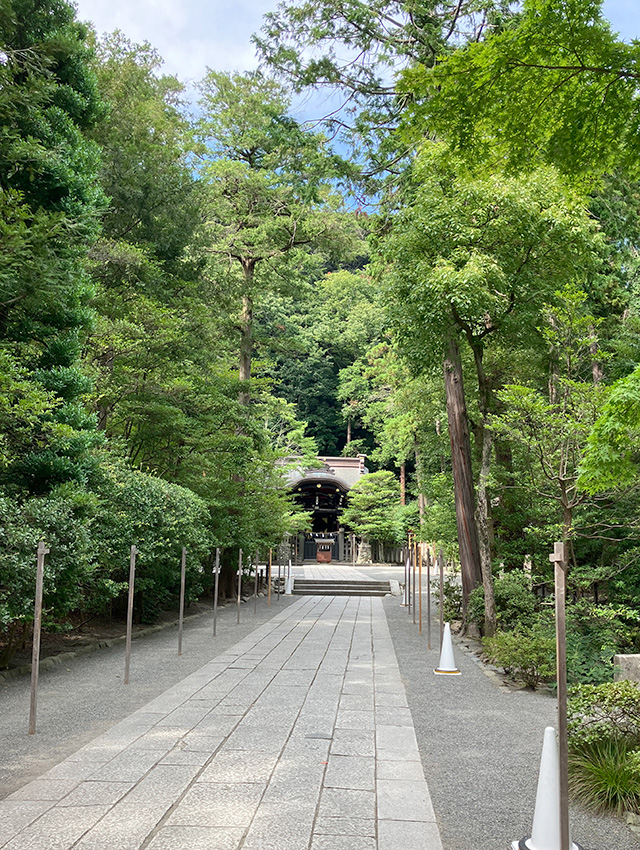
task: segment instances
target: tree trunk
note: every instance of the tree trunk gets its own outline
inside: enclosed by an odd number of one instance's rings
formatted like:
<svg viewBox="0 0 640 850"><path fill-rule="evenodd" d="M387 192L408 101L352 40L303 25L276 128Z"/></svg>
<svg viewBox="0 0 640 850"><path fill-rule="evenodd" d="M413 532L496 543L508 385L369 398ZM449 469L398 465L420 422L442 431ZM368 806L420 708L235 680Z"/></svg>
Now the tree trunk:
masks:
<svg viewBox="0 0 640 850"><path fill-rule="evenodd" d="M400 502L403 507L406 503L406 464L403 462L400 466Z"/></svg>
<svg viewBox="0 0 640 850"><path fill-rule="evenodd" d="M240 334L241 332L239 359L239 379L242 384L239 395L239 403L244 406L248 405L250 397L249 384L251 373L253 342L253 300L251 294L255 268L255 261L250 260L242 262L245 284L245 292L242 298L242 308L240 318Z"/></svg>
<svg viewBox="0 0 640 850"><path fill-rule="evenodd" d="M491 524L489 495L487 486L490 470L492 446L492 431L486 425L483 429L482 459L477 491L477 524L481 562L482 580L484 592L484 635L491 638L495 633L497 620L492 571L492 550L490 530Z"/></svg>
<svg viewBox="0 0 640 850"><path fill-rule="evenodd" d="M489 638L495 634L497 621L492 570L493 528L488 482L490 473L493 443L493 436L489 423L489 415L491 408L491 387L483 366L484 349L480 341L472 346L478 381L480 420L478 435L480 443L480 471L477 490L476 522L479 544L482 579L484 594L484 632Z"/></svg>
<svg viewBox="0 0 640 850"><path fill-rule="evenodd" d="M351 435L352 429L351 420L350 417L347 421L347 429L346 444L349 445L351 441Z"/></svg>
<svg viewBox="0 0 640 850"><path fill-rule="evenodd" d="M456 338L452 334L448 341L448 349L444 362L444 376L448 422L451 450L459 550L460 554L463 596L463 615L465 619L469 594L482 580L478 539L475 518L475 501L468 420L464 392L461 358Z"/></svg>
<svg viewBox="0 0 640 850"><path fill-rule="evenodd" d="M418 496L419 518L420 526L422 526L424 522L425 504L425 498L422 492L422 471L420 451L417 446L417 442L415 440L414 449L416 476L416 480L418 491Z"/></svg>

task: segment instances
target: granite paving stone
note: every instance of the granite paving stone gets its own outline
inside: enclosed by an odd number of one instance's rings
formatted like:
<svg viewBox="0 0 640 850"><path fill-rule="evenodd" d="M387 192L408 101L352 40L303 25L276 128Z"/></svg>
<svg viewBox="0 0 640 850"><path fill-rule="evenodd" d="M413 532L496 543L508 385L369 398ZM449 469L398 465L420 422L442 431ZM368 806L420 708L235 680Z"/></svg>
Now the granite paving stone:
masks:
<svg viewBox="0 0 640 850"><path fill-rule="evenodd" d="M6 824L7 850L171 850L390 850L440 850L436 823L418 755L415 735L381 600L352 597L311 597L298 599L235 644L153 700L0 805L0 824Z"/></svg>

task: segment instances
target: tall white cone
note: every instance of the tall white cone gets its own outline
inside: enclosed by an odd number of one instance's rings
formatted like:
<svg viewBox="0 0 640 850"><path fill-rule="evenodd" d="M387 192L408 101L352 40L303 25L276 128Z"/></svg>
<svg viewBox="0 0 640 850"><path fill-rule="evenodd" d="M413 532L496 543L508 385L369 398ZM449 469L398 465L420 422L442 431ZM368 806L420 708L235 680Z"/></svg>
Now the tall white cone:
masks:
<svg viewBox="0 0 640 850"><path fill-rule="evenodd" d="M512 843L512 850L560 850L561 846L560 813L560 778L559 755L555 729L551 727L545 728L532 831L531 838ZM579 846L571 842L571 850L580 850Z"/></svg>
<svg viewBox="0 0 640 850"><path fill-rule="evenodd" d="M441 652L438 667L434 669L434 673L438 675L462 675L456 666L453 651L451 632L449 623L445 623L444 628Z"/></svg>

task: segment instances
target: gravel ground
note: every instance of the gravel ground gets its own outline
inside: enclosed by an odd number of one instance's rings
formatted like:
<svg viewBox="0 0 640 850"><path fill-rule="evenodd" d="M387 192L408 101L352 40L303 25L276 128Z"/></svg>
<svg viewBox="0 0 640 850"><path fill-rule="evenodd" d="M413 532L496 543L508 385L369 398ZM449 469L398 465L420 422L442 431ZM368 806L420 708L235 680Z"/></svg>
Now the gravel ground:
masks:
<svg viewBox="0 0 640 850"><path fill-rule="evenodd" d="M29 714L30 678L26 676L0 683L0 799L41 774L181 680L227 649L290 603L292 598L273 597L269 608L266 598L258 597L257 612L254 616L252 599L241 605L241 624L237 624L237 610L235 604L219 608L216 639L212 635L212 617L206 614L185 622L183 638L183 656L177 657L178 628L174 627L132 641L130 684L123 685L124 663L124 643L69 660L66 664L39 673L37 733L31 737L27 734Z"/></svg>
<svg viewBox="0 0 640 850"><path fill-rule="evenodd" d="M486 674L478 658L456 642L454 648L457 665L463 676L448 678L433 675L438 659L439 631L436 622L432 631L432 651L426 649L426 616L423 611L423 637L419 636L418 629L397 598L386 597L385 609L414 721L418 743L445 850L508 850L511 841L530 836L544 727L556 725L556 699L548 693L510 690ZM640 846L640 840L621 819L592 815L573 806L571 811L572 837L586 850L633 850Z"/></svg>

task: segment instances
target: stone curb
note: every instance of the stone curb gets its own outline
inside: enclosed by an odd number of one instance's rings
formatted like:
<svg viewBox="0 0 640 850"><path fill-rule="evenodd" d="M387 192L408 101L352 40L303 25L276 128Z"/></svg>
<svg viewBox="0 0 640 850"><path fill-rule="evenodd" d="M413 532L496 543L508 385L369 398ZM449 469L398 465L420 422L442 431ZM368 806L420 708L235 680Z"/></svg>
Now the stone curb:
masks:
<svg viewBox="0 0 640 850"><path fill-rule="evenodd" d="M48 670L81 656L88 655L102 648L108 648L126 641L126 634L88 644L72 651L64 652L42 659L39 664L39 671ZM132 640L147 636L179 625L179 619L164 623L155 625L132 633ZM19 677L31 674L32 664L27 664L10 670L0 672L0 684L8 682ZM211 616L211 612L205 611L197 614L190 615L183 618L183 623L205 616Z"/></svg>

